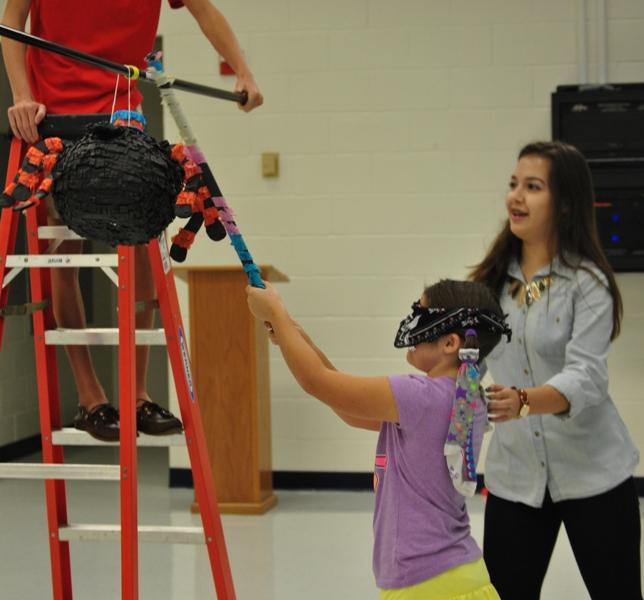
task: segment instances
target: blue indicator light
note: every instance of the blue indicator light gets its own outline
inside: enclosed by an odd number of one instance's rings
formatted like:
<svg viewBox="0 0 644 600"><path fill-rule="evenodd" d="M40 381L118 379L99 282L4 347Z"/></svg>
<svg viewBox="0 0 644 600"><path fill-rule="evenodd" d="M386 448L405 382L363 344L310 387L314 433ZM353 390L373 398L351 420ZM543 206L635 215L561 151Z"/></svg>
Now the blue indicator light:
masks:
<svg viewBox="0 0 644 600"><path fill-rule="evenodd" d="M611 218L612 222L614 223L618 223L620 220L620 215L618 214L613 214Z"/></svg>
<svg viewBox="0 0 644 600"><path fill-rule="evenodd" d="M620 241L620 236L616 234L612 234L610 240L614 243L616 243Z"/></svg>

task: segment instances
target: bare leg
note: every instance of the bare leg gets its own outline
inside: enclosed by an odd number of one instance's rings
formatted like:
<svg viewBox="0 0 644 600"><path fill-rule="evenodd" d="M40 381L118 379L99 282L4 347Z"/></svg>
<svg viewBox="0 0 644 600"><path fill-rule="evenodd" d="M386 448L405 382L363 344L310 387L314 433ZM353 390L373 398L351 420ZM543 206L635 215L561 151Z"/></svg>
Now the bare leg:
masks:
<svg viewBox="0 0 644 600"><path fill-rule="evenodd" d="M52 268L51 273L53 310L57 325L62 328L81 329L86 328L86 316L78 278L78 268ZM80 405L89 410L98 405L108 403L104 390L97 377L88 347L75 345L65 347L76 384ZM68 240L62 243L56 251L60 254L79 254L82 249L82 241Z"/></svg>
<svg viewBox="0 0 644 600"><path fill-rule="evenodd" d="M140 245L135 247L135 296L137 301L149 301L155 299L155 287L148 255L147 245ZM136 346L136 391L137 407L145 400L150 400L147 389L147 376L149 360L149 346ZM147 309L144 311L136 314L136 329L151 329L154 321L154 309Z"/></svg>

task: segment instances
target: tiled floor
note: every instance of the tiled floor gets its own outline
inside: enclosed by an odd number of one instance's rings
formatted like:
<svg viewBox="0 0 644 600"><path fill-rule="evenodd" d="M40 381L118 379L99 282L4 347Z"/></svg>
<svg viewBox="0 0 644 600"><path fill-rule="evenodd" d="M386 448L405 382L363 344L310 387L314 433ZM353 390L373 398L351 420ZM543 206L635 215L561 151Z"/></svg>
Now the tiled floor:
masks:
<svg viewBox="0 0 644 600"><path fill-rule="evenodd" d="M264 516L225 516L223 520L238 600L375 600L377 593L372 577L370 562L372 494L339 492L279 492L279 505ZM48 550L46 538L43 483L21 480L0 480L0 599L5 600L39 600L51 598ZM216 598L207 557L204 547L145 544L140 547L140 596L142 600L186 600ZM198 525L199 518L189 513L192 490L167 489L167 459L164 450L143 448L140 452L140 522L144 524ZM76 543L72 545L74 597L81 600L113 600L119 597L119 545L112 543ZM70 521L98 523L118 521L118 489L115 483L70 482L68 488ZM579 576L567 541L563 532L557 545L542 595L543 600L586 600L588 596ZM118 462L115 449L70 448L66 451L68 462ZM483 500L478 496L469 503L475 538L481 542Z"/></svg>

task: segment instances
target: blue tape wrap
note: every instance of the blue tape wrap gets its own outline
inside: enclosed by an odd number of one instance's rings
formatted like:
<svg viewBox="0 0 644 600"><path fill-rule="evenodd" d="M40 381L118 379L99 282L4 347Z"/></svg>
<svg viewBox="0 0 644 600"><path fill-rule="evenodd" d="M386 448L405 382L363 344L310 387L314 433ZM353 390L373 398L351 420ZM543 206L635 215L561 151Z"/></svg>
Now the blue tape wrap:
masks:
<svg viewBox="0 0 644 600"><path fill-rule="evenodd" d="M232 234L230 237L231 243L242 262L243 268L252 286L260 288L266 288L261 278L261 270L253 261L252 257L246 246L241 234Z"/></svg>

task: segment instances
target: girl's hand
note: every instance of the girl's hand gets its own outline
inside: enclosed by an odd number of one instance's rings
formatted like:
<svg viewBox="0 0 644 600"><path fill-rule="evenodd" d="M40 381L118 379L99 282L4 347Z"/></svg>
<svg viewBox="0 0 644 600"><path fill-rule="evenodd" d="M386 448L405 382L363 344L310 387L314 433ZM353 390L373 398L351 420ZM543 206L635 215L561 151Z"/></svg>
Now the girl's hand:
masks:
<svg viewBox="0 0 644 600"><path fill-rule="evenodd" d="M265 283L266 289L257 288L250 286L246 287L248 305L251 312L258 320L271 323L278 314L288 313L279 294L269 283Z"/></svg>
<svg viewBox="0 0 644 600"><path fill-rule="evenodd" d="M279 346L279 342L276 335L271 323L265 320L264 325L267 331L269 339L273 345ZM299 323L296 321L289 315L289 319L291 324L302 336L307 342L311 344L310 339Z"/></svg>
<svg viewBox="0 0 644 600"><path fill-rule="evenodd" d="M266 321L264 323L270 342L274 345L279 346L279 343L275 334L275 332L270 322Z"/></svg>
<svg viewBox="0 0 644 600"><path fill-rule="evenodd" d="M494 384L485 389L488 400L488 415L490 420L496 423L502 423L519 417L519 413L521 406L518 390L498 384Z"/></svg>

